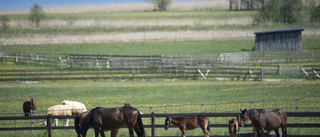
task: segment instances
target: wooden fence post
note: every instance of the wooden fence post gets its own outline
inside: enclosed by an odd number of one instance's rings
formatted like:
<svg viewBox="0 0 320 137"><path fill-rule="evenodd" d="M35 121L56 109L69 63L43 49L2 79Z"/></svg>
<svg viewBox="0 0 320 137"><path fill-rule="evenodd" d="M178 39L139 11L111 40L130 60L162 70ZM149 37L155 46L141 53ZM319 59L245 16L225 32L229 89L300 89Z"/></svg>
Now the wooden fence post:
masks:
<svg viewBox="0 0 320 137"><path fill-rule="evenodd" d="M203 112L203 107L204 105L202 101L201 106L201 111L203 114L204 110Z"/></svg>
<svg viewBox="0 0 320 137"><path fill-rule="evenodd" d="M151 137L155 137L155 115L154 114L156 113L152 112L151 115L152 115L151 118Z"/></svg>
<svg viewBox="0 0 320 137"><path fill-rule="evenodd" d="M47 123L48 133L48 137L52 137L52 128L51 130L52 126L51 115L52 114L47 115Z"/></svg>
<svg viewBox="0 0 320 137"><path fill-rule="evenodd" d="M133 66L132 69L133 81L135 80L135 70Z"/></svg>
<svg viewBox="0 0 320 137"><path fill-rule="evenodd" d="M263 78L263 68L260 68L260 74L261 72L260 76L261 74L261 79L260 79L262 82Z"/></svg>
<svg viewBox="0 0 320 137"><path fill-rule="evenodd" d="M312 80L314 76L314 68L312 66L312 72L311 75L312 73L311 78Z"/></svg>
<svg viewBox="0 0 320 137"><path fill-rule="evenodd" d="M282 65L278 64L278 75L281 75L281 66Z"/></svg>
<svg viewBox="0 0 320 137"><path fill-rule="evenodd" d="M63 67L61 67L61 80L63 80Z"/></svg>
<svg viewBox="0 0 320 137"><path fill-rule="evenodd" d="M298 112L298 99L296 97L296 112Z"/></svg>

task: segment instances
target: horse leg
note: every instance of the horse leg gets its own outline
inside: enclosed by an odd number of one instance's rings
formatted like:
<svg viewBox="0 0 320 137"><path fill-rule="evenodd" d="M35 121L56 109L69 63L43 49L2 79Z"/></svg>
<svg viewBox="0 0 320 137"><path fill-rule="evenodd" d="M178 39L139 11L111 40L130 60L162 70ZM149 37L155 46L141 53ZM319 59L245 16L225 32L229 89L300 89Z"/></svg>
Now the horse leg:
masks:
<svg viewBox="0 0 320 137"><path fill-rule="evenodd" d="M279 133L279 129L277 129L279 128L275 129L276 137L280 137Z"/></svg>
<svg viewBox="0 0 320 137"><path fill-rule="evenodd" d="M282 132L282 137L287 137L287 133L286 128L285 126L281 126Z"/></svg>
<svg viewBox="0 0 320 137"><path fill-rule="evenodd" d="M101 127L99 130L101 131L99 131L101 136L101 137L105 137L104 131Z"/></svg>
<svg viewBox="0 0 320 137"><path fill-rule="evenodd" d="M186 129L184 128L180 128L181 132L181 136L184 137L186 137L185 133L186 131Z"/></svg>
<svg viewBox="0 0 320 137"><path fill-rule="evenodd" d="M95 130L95 137L98 137L99 136L99 132Z"/></svg>
<svg viewBox="0 0 320 137"><path fill-rule="evenodd" d="M114 129L116 130L111 130L111 137L116 137L119 130L120 129Z"/></svg>
<svg viewBox="0 0 320 137"><path fill-rule="evenodd" d="M134 137L134 133L132 128L129 128L130 137Z"/></svg>
<svg viewBox="0 0 320 137"><path fill-rule="evenodd" d="M264 128L262 126L260 130L261 136L262 137L264 137Z"/></svg>
<svg viewBox="0 0 320 137"><path fill-rule="evenodd" d="M209 134L206 128L207 127L201 126L201 128L205 136L205 137L209 137Z"/></svg>
<svg viewBox="0 0 320 137"><path fill-rule="evenodd" d="M66 122L65 126L68 127L69 125L69 119L65 119L66 121Z"/></svg>
<svg viewBox="0 0 320 137"><path fill-rule="evenodd" d="M57 128L58 124L58 119L54 119L55 121L55 125Z"/></svg>

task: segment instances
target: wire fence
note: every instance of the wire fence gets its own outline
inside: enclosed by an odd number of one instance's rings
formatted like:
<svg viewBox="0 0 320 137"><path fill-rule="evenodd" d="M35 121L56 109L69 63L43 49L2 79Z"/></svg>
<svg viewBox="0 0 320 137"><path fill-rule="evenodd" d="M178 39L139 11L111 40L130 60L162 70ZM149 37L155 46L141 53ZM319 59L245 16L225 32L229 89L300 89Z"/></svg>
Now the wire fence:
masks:
<svg viewBox="0 0 320 137"><path fill-rule="evenodd" d="M240 112L240 108L243 109L259 109L263 108L264 109L271 110L277 108L283 109L284 111L289 112L319 112L320 110L320 96L310 96L306 97L291 99L285 99L265 100L241 102L231 102L212 104L203 104L205 103L193 104L173 105L157 106L141 107L137 106L141 112L146 113L154 112L159 113L233 113Z"/></svg>
<svg viewBox="0 0 320 137"><path fill-rule="evenodd" d="M184 104L170 105L148 106L133 106L136 108L143 114L148 114L152 112L159 113L216 113L235 113L239 112L240 108L243 109L262 109L271 110L277 108L282 109L287 112L320 112L320 96L309 96L305 97L291 99L286 99L264 100L251 101L239 102L230 102L211 104L206 104L202 103L196 104ZM23 116L25 113L0 113L0 116ZM35 115L46 115L46 111L37 111ZM105 107L109 107L111 108L116 106L103 106Z"/></svg>

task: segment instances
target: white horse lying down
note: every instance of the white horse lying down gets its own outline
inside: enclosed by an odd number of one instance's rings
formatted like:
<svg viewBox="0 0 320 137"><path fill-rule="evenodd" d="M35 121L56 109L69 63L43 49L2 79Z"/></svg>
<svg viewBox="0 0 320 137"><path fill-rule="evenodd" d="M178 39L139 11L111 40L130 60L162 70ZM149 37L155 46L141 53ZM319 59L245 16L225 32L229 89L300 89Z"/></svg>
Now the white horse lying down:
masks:
<svg viewBox="0 0 320 137"><path fill-rule="evenodd" d="M62 103L62 105L68 105L70 106L72 111L72 115L77 115L82 113L83 112L87 111L86 106L82 103L75 101L64 100Z"/></svg>
<svg viewBox="0 0 320 137"><path fill-rule="evenodd" d="M49 107L47 111L46 115L50 115L48 114L55 116L59 116L72 115L71 107L68 105L55 105L50 107ZM58 126L58 119L54 119L54 121L51 122L53 123L55 121L55 126ZM65 127L66 126L70 125L69 124L69 119L65 119L66 121ZM47 119L45 119L43 123L44 126L47 126Z"/></svg>

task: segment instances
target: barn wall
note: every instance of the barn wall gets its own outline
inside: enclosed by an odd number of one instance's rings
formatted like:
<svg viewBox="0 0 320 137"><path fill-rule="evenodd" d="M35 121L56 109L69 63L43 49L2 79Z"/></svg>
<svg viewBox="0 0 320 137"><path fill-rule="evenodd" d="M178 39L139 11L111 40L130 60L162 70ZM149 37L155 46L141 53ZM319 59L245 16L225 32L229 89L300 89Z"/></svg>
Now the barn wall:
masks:
<svg viewBox="0 0 320 137"><path fill-rule="evenodd" d="M270 33L271 32L265 33L256 33L255 46L255 50L266 51L272 51L276 50L285 51L300 51L302 50L301 33L302 30L299 30L295 31L283 31L275 32L277 31Z"/></svg>

